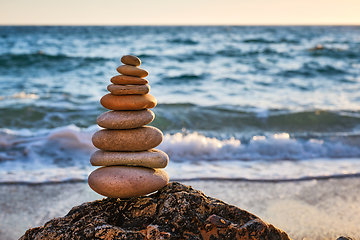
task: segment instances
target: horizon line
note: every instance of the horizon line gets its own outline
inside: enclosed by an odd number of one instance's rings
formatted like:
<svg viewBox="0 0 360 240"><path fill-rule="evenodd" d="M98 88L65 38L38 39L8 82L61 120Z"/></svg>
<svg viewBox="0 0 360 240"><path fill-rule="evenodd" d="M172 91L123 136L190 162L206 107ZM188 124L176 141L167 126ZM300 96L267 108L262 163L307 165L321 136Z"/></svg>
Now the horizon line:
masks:
<svg viewBox="0 0 360 240"><path fill-rule="evenodd" d="M360 23L333 23L319 24L321 23L305 24L307 23L299 24L295 23L295 24L245 24L4 24L0 23L0 26L190 26L188 27L195 26L193 27L200 26L360 26Z"/></svg>

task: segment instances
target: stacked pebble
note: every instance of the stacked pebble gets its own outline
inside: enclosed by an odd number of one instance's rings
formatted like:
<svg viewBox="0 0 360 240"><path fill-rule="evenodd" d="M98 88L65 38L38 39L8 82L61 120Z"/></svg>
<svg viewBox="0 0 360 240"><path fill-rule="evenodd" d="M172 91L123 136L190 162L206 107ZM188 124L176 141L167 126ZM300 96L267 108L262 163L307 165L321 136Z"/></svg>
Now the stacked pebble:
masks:
<svg viewBox="0 0 360 240"><path fill-rule="evenodd" d="M169 175L161 168L165 168L169 160L167 154L154 148L162 142L163 138L163 134L159 129L146 125L153 121L155 115L149 108L155 107L157 103L156 98L149 94L150 88L147 80L143 78L149 75L147 71L139 67L141 63L140 59L135 56L130 55L126 55L121 58L121 62L125 64L118 67L117 70L121 75L117 75L111 78L112 83L106 88L111 92L102 97L100 101L102 106L112 111L106 112L98 116L97 121L98 125L106 129L100 130L94 134L92 139L94 146L100 149L91 156L90 161L93 166L102 166L91 173L88 179L89 186L98 193L105 196L113 198L130 198L145 195L155 191L165 186L169 180Z"/></svg>

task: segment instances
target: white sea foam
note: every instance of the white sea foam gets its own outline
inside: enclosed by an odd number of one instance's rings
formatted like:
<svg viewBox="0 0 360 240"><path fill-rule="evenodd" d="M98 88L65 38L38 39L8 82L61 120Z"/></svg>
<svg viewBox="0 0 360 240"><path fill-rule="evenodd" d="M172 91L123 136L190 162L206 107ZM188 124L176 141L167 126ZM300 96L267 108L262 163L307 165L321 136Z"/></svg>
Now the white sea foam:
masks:
<svg viewBox="0 0 360 240"><path fill-rule="evenodd" d="M21 99L38 99L39 97L38 95L31 93L20 92L18 93L13 94L10 98Z"/></svg>
<svg viewBox="0 0 360 240"><path fill-rule="evenodd" d="M30 135L28 131L2 129L0 136L0 145L2 152L0 156L0 182L30 182L32 183L54 181L85 180L88 173L87 169L91 167L89 163L89 158L91 154L95 149L91 142L91 137L93 133L98 127L93 127L81 129L73 125L52 129L45 129L39 130Z"/></svg>
<svg viewBox="0 0 360 240"><path fill-rule="evenodd" d="M266 160L270 161L277 160L300 160L318 158L360 157L360 148L355 144L350 145L346 143L342 142L340 138L336 141L327 141L315 139L301 140L290 138L290 134L284 133L274 134L270 136L254 136L247 144L243 144L238 140L233 138L222 140L215 138L206 137L198 133L194 132L189 134L178 133L171 135L166 133L163 143L158 147L162 150L166 152L175 160L197 160L201 159L212 160L226 159L239 160Z"/></svg>
<svg viewBox="0 0 360 240"><path fill-rule="evenodd" d="M61 142L62 147L67 147L71 146L72 148L87 149L93 150L94 148L93 143L92 145L91 137L94 132L100 128L96 126L93 126L87 129L82 130L74 125L69 125L68 127L55 129L54 131L50 132L48 136L47 137L48 140L53 140Z"/></svg>
<svg viewBox="0 0 360 240"><path fill-rule="evenodd" d="M164 137L164 142L158 147L162 150L166 152L176 160L184 159L188 159L190 160L198 158L207 159L218 159L218 157L227 153L237 151L235 150L241 146L241 141L233 138L226 140L221 140L214 138L209 138L195 132L190 134L185 135L181 133L177 133L173 135L167 134Z"/></svg>
<svg viewBox="0 0 360 240"><path fill-rule="evenodd" d="M244 143L235 138L225 139L205 136L196 132L191 133L185 133L165 134L164 141L157 147L169 154L170 160L169 165L166 169L172 179L217 178L271 180L297 179L301 178L353 174L360 174L360 150L355 139L343 141L344 136L336 140L313 139L301 140L293 138L288 133L280 133L267 136L253 136L251 140ZM89 173L95 168L90 165L89 158L96 149L91 143L91 135L100 128L94 125L88 128L80 128L73 125L63 127L38 130L31 135L28 131L3 129L0 133L0 182L26 182L35 183L86 180Z"/></svg>
<svg viewBox="0 0 360 240"><path fill-rule="evenodd" d="M32 93L27 93L23 91L22 92L18 92L13 94L13 95L8 97L2 96L0 96L0 100L11 99L38 99L40 98L39 95Z"/></svg>

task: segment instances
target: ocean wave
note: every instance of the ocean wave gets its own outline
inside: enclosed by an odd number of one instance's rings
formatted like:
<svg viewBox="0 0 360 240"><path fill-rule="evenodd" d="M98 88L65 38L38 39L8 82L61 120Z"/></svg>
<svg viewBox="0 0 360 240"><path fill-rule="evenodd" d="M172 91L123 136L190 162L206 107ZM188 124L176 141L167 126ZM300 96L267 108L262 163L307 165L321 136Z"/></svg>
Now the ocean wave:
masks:
<svg viewBox="0 0 360 240"><path fill-rule="evenodd" d="M173 79L180 80L195 80L204 78L204 76L203 75L189 74L180 74L182 75L171 77L166 77L166 79L171 80L175 80Z"/></svg>
<svg viewBox="0 0 360 240"><path fill-rule="evenodd" d="M325 47L319 44L315 47L309 49L308 54L313 57L326 57L340 59L359 59L360 57L360 51L359 47L355 47L350 49L343 49L339 48Z"/></svg>
<svg viewBox="0 0 360 240"><path fill-rule="evenodd" d="M5 96L0 96L0 100L11 99L38 99L40 98L39 95L32 93L27 93L23 91L22 92L18 92L13 94L13 95L7 97Z"/></svg>
<svg viewBox="0 0 360 240"><path fill-rule="evenodd" d="M175 44L193 45L199 44L198 43L198 41L195 41L191 39L185 39L178 38L174 39L166 40L170 43Z"/></svg>
<svg viewBox="0 0 360 240"><path fill-rule="evenodd" d="M91 106L93 107L71 105L61 104L58 106L49 103L44 106L39 106L34 103L30 103L28 104L17 104L17 106L10 105L1 107L0 110L0 126L12 129L29 129L35 131L39 129L51 129L60 126L64 126L74 124L80 127L88 127L96 123L96 117L105 110L100 107L93 104ZM18 100L16 99L12 99L13 96L9 97L4 97L3 101L7 101ZM33 96L29 95L31 102L33 97L37 98L38 95Z"/></svg>
<svg viewBox="0 0 360 240"><path fill-rule="evenodd" d="M168 153L171 160L167 169L172 179L237 179L248 180L279 181L327 177L332 176L348 176L360 173L360 134L327 137L323 135L316 138L295 138L286 133L255 135L247 142L234 138L209 137L197 132L188 133L184 132L180 132L173 134L165 134L163 143L156 147ZM1 129L0 134L0 183L18 182L37 183L73 181L86 181L88 174L96 168L90 165L89 161L91 154L97 149L92 145L91 136L100 128L94 125L88 128L79 128L73 125L52 129L44 129L33 132L26 130L17 130Z"/></svg>
<svg viewBox="0 0 360 240"><path fill-rule="evenodd" d="M304 111L281 110L245 107L229 105L209 106L201 106L190 104L159 104L154 110L156 117L152 124L166 131L180 130L183 128L193 131L212 131L224 133L255 132L259 131L300 133L307 132L351 132L355 128L360 126L360 119L359 112L333 111L320 110Z"/></svg>
<svg viewBox="0 0 360 240"><path fill-rule="evenodd" d="M280 160L300 160L318 158L360 158L360 134L353 133L335 134L336 135L319 133L296 135L284 132L276 133L266 133L258 135L248 135L240 139L235 137L226 138L226 136L219 134L216 136L207 136L198 132L190 132L184 129L182 132L172 133L165 133L163 142L159 146L160 149L168 153L173 160L180 161L189 161L229 159L242 161L265 160L269 161ZM1 129L0 134L0 148L2 148L3 158L10 158L14 152L18 152L18 154L27 153L22 157L31 159L33 157L43 159L48 162L46 154L50 154L54 158L74 158L70 155L76 152L80 154L87 154L95 149L91 141L91 137L94 132L100 129L96 124L87 128L80 128L73 125L68 126L51 129L40 129L36 131ZM71 154L67 153L68 149Z"/></svg>
<svg viewBox="0 0 360 240"><path fill-rule="evenodd" d="M14 130L8 129L0 129L0 151L1 149L0 163L5 170L18 170L24 166L24 170L28 170L34 168L60 167L67 163L71 166L80 166L84 163L81 161L96 149L92 144L91 139L92 134L100 127L94 126L85 129L81 129L73 125L68 125L68 126L51 129L40 129L36 131L31 131L27 129Z"/></svg>
<svg viewBox="0 0 360 240"><path fill-rule="evenodd" d="M300 42L300 41L292 39L288 39L284 38L276 39L272 40L263 38L251 38L243 40L244 43L251 43L268 44L273 44L284 43L295 44L299 44Z"/></svg>
<svg viewBox="0 0 360 240"><path fill-rule="evenodd" d="M206 74L188 74L184 73L176 76L165 76L161 78L163 79L155 84L162 85L183 84L185 83L190 84L196 84L196 82L203 80L206 78Z"/></svg>
<svg viewBox="0 0 360 240"><path fill-rule="evenodd" d="M261 48L249 50L243 51L245 50L237 49L223 49L216 52L215 56L232 57L242 57L251 56L262 55L283 56L283 57L287 55L287 53L280 52L275 49L267 47L265 48Z"/></svg>
<svg viewBox="0 0 360 240"><path fill-rule="evenodd" d="M166 132L177 132L184 128L191 131L208 132L239 135L250 132L279 132L300 133L319 132L323 133L344 132L351 132L356 128L360 126L360 112L356 111L305 110L268 109L234 105L201 106L190 103L175 103L171 104L159 104L153 110L156 116L151 125L159 128ZM88 127L96 123L96 117L106 110L98 104L92 102L88 102L80 105L76 103L72 104L60 104L56 105L49 102L47 104L37 103L35 98L35 102L31 102L27 104L8 105L4 104L0 109L0 124L3 128L18 129L28 129L35 130L43 128L49 129L67 125L74 124L79 127ZM6 98L4 101L16 100ZM39 96L28 95L30 98Z"/></svg>
<svg viewBox="0 0 360 240"><path fill-rule="evenodd" d="M261 135L257 136L253 136L251 140L244 144L238 139L233 138L220 140L221 139L207 137L201 134L196 132L188 134L178 133L172 135L166 134L164 138L164 142L160 145L160 149L168 153L172 160L181 161L193 161L206 160L210 161L217 160L239 160L244 161L265 160L269 161L282 160L299 160L321 158L360 158L360 135L351 136L351 141L346 137L338 137L314 139L315 138L305 139L299 139L293 138L287 133L280 133L267 136Z"/></svg>
<svg viewBox="0 0 360 240"><path fill-rule="evenodd" d="M233 78L228 77L226 78L221 78L215 81L220 82L221 82L225 84L236 84L234 85L240 84L244 84L244 80L241 80Z"/></svg>
<svg viewBox="0 0 360 240"><path fill-rule="evenodd" d="M56 67L55 65L59 65L60 68L63 63L63 68L68 68L70 66L75 64L77 67L92 63L97 64L101 62L107 61L109 60L101 57L82 57L72 56L61 54L54 55L48 54L41 51L36 53L22 54L11 54L7 53L7 54L0 55L0 69L3 68L5 69L17 67L15 68L23 67L21 68L27 67L25 68L32 67Z"/></svg>
<svg viewBox="0 0 360 240"><path fill-rule="evenodd" d="M344 69L339 68L332 65L322 65L317 62L307 62L297 69L285 70L280 71L277 75L285 77L299 77L314 78L320 76L336 76L347 74L348 72Z"/></svg>

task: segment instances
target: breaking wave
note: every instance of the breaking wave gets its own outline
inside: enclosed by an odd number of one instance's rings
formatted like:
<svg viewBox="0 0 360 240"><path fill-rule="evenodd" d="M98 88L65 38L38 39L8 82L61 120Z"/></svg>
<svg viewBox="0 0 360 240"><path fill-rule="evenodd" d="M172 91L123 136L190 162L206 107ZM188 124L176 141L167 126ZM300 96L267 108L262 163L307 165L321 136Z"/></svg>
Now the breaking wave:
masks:
<svg viewBox="0 0 360 240"><path fill-rule="evenodd" d="M188 133L184 132L179 132L174 134L165 134L163 142L157 147L169 154L170 161L167 171L171 172L174 179L191 179L207 177L203 174L210 169L215 173L211 174L211 178L277 180L345 174L360 174L360 134L350 134L342 136L323 136L319 138L295 138L286 133L279 133L266 136L254 135L249 141L242 141L233 137L226 139L206 136L197 132ZM85 181L89 173L94 169L89 162L90 155L96 150L91 141L91 135L100 128L94 125L88 128L80 128L73 125L52 129L41 129L34 132L27 130L19 130L1 129L0 136L0 183L13 182L44 183L44 182ZM321 167L324 163L322 159L327 159L329 165ZM309 172L310 166L318 167L318 171L314 168ZM291 171L287 170L291 165Z"/></svg>

